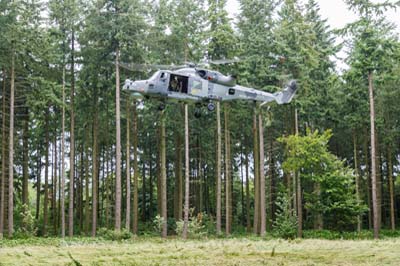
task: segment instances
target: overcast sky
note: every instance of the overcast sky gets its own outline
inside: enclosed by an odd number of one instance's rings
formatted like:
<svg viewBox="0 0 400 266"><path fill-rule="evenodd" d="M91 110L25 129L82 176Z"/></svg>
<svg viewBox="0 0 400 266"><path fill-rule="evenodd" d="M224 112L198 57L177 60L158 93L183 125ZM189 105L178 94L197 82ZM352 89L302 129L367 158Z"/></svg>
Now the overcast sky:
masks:
<svg viewBox="0 0 400 266"><path fill-rule="evenodd" d="M342 28L348 23L355 21L357 17L353 12L349 10L343 0L316 0L319 4L320 8L320 13L323 18L328 20L328 22L332 29L337 29ZM397 27L397 32L400 32L400 10L392 10L385 13L388 20L394 23ZM238 1L236 0L228 0L226 8L231 18L234 18L236 14L240 13ZM348 67L342 60L335 60L337 64L337 70L340 72ZM344 58L346 54L343 50L338 54L339 58ZM376 0L375 2L383 1L381 0ZM336 41L340 42L340 38Z"/></svg>
<svg viewBox="0 0 400 266"><path fill-rule="evenodd" d="M353 21L357 18L355 14L349 11L343 0L317 0L320 6L321 12L322 17L327 19L332 28L341 28L348 23ZM231 17L234 17L234 14L238 14L240 12L239 5L237 0L227 0L227 9ZM400 32L400 10L395 11L393 10L386 13L388 19L396 24L399 32ZM378 0L375 2L379 2Z"/></svg>

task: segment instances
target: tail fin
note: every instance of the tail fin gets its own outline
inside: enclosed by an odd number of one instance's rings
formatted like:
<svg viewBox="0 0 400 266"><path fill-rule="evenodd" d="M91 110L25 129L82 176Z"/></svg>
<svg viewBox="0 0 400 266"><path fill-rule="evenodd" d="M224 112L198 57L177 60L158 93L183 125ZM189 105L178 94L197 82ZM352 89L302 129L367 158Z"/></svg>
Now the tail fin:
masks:
<svg viewBox="0 0 400 266"><path fill-rule="evenodd" d="M283 104L290 103L296 92L298 87L297 88L297 83L295 80L291 80L293 81L290 81L285 89L281 91L274 94L276 102L279 104Z"/></svg>

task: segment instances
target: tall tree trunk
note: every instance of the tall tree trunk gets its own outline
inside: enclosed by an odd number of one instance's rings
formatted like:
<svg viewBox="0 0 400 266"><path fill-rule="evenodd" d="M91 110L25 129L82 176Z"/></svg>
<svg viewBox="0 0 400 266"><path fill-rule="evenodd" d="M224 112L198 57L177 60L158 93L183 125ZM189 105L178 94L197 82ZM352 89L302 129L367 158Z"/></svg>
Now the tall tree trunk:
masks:
<svg viewBox="0 0 400 266"><path fill-rule="evenodd" d="M377 135L376 128L375 130L375 139L376 169L376 184L377 190L376 188L377 194L377 206L378 224L379 230L381 229L382 221L382 204L383 200L382 195L382 188L383 190L382 181L383 180L382 173L382 157L381 148L379 144L379 139Z"/></svg>
<svg viewBox="0 0 400 266"><path fill-rule="evenodd" d="M367 198L368 212L368 226L369 230L371 230L373 226L372 216L372 206L371 208L372 203L371 198L372 192L370 174L370 165L369 167L370 162L368 154L368 141L369 135L368 130L365 126L365 131L363 145L364 160L365 166L366 189Z"/></svg>
<svg viewBox="0 0 400 266"><path fill-rule="evenodd" d="M258 128L257 117L257 108L255 105L254 109L253 120L253 146L254 168L254 217L253 226L254 234L258 234L260 231L260 223L259 225L260 219L259 211L260 209L260 200L259 202L260 197L259 192L260 192L259 177L259 144L258 146L259 141L257 129Z"/></svg>
<svg viewBox="0 0 400 266"><path fill-rule="evenodd" d="M185 240L187 237L188 230L189 214L189 184L190 180L189 179L189 166L190 168L189 161L189 132L188 111L188 104L185 104L184 109L185 107L185 194L184 215L184 219L183 234L182 236Z"/></svg>
<svg viewBox="0 0 400 266"><path fill-rule="evenodd" d="M229 119L228 115L229 111L229 109L228 104L224 104L224 113L225 131L224 129L225 135L225 209L226 213L225 222L225 229L226 235L230 235L231 231L231 198L230 200L231 194L231 176L230 169L231 171L230 144Z"/></svg>
<svg viewBox="0 0 400 266"><path fill-rule="evenodd" d="M49 134L49 107L47 107L45 113L45 174L44 195L44 200L43 221L43 235L47 237L48 212L49 192L48 184L49 166L49 147L50 143Z"/></svg>
<svg viewBox="0 0 400 266"><path fill-rule="evenodd" d="M138 218L139 214L138 205L138 188L139 184L138 180L139 176L138 157L138 119L137 114L136 101L134 101L133 108L133 147L134 159L133 163L134 173L134 181L133 202L133 233L136 234L138 233Z"/></svg>
<svg viewBox="0 0 400 266"><path fill-rule="evenodd" d="M23 211L26 216L28 209L29 211L28 182L28 176L29 160L28 156L29 150L28 144L29 140L29 112L27 106L25 109L25 116L23 128L23 169L22 190L22 197ZM26 224L22 224L25 228L26 230Z"/></svg>
<svg viewBox="0 0 400 266"><path fill-rule="evenodd" d="M275 164L273 152L274 138L273 140L272 134L270 134L271 138L270 139L270 145L268 153L269 153L269 200L270 219L269 226L270 230L272 230L273 223L275 220ZM290 180L291 180L289 176L287 176L288 179L286 183L287 187L290 187ZM288 191L290 196L290 188Z"/></svg>
<svg viewBox="0 0 400 266"><path fill-rule="evenodd" d="M66 105L65 98L65 66L63 63L62 84L62 103L63 101L62 110L62 122L61 143L61 188L60 203L61 211L60 209L61 215L61 235L63 239L65 236L65 103Z"/></svg>
<svg viewBox="0 0 400 266"><path fill-rule="evenodd" d="M86 130L84 148L85 152L84 153L85 157L84 161L84 165L85 185L85 223L84 227L85 235L89 235L90 214L90 205L89 184L89 136L90 132L87 127Z"/></svg>
<svg viewBox="0 0 400 266"><path fill-rule="evenodd" d="M301 180L300 173L296 171L295 175L296 185L296 194L297 212L298 224L297 233L297 237L300 238L302 237L303 229L303 221L302 202L302 197ZM299 135L298 116L297 107L295 110L295 133L297 137Z"/></svg>
<svg viewBox="0 0 400 266"><path fill-rule="evenodd" d="M200 138L198 134L197 137L197 157L198 155L197 162L197 169L198 183L197 181L198 187L198 195L199 193L198 200L199 198L198 207L199 205L198 210L199 212L203 212L203 183L202 165L202 158L201 153Z"/></svg>
<svg viewBox="0 0 400 266"><path fill-rule="evenodd" d="M260 155L259 169L260 173L259 174L260 180L259 185L260 183L260 217L261 221L260 226L260 234L262 237L265 236L266 230L266 218L265 197L265 184L264 163L264 130L262 121L262 117L261 110L259 110L258 118L259 132L259 147Z"/></svg>
<svg viewBox="0 0 400 266"><path fill-rule="evenodd" d="M14 173L13 169L14 165L14 160L13 162L14 156L14 107L15 73L15 52L13 46L12 55L11 69L10 104L10 108L9 112L10 116L9 133L9 175L8 190L9 194L8 201L8 235L11 239L14 229L14 221L13 217L14 205L14 176L13 178Z"/></svg>
<svg viewBox="0 0 400 266"><path fill-rule="evenodd" d="M249 233L251 232L251 228L250 211L250 196L249 171L249 158L247 150L246 153L245 163L246 173L246 216L247 232Z"/></svg>
<svg viewBox="0 0 400 266"><path fill-rule="evenodd" d="M182 170L182 166L181 145L182 145L181 134L177 131L176 135L175 162L175 178L174 199L174 216L176 221L182 220L182 215L183 189Z"/></svg>
<svg viewBox="0 0 400 266"><path fill-rule="evenodd" d="M75 158L75 135L74 131L75 123L74 100L75 88L75 71L74 64L75 66L74 57L74 50L75 34L74 29L72 29L71 50L71 81L70 104L70 163L69 198L69 206L68 217L69 221L68 226L69 226L68 231L69 238L73 236L74 223L74 190Z"/></svg>
<svg viewBox="0 0 400 266"><path fill-rule="evenodd" d="M167 238L167 193L166 160L166 146L165 117L165 112L161 110L161 118L160 116L161 124L161 146L160 144L161 152L160 156L161 166L161 171L160 175L161 179L160 185L161 191L161 216L163 220L162 228L162 232L161 233L163 238Z"/></svg>
<svg viewBox="0 0 400 266"><path fill-rule="evenodd" d="M119 65L119 47L117 47L116 52L116 57L115 61L116 69L116 180L115 185L116 183L115 194L116 192L115 199L115 230L121 230L121 139L120 116L120 88Z"/></svg>
<svg viewBox="0 0 400 266"><path fill-rule="evenodd" d="M142 222L146 222L146 165L145 160L142 159Z"/></svg>
<svg viewBox="0 0 400 266"><path fill-rule="evenodd" d="M52 201L52 205L53 213L52 211L53 220L53 224L54 234L57 235L58 228L57 217L57 190L57 166L58 162L57 153L57 124L55 125L54 136L54 143L53 141L54 153L53 172L53 177L52 186L53 190Z"/></svg>
<svg viewBox="0 0 400 266"><path fill-rule="evenodd" d="M358 169L358 161L357 142L357 137L356 132L357 131L353 130L353 150L354 162L355 176L355 180L356 198L357 202L360 202L360 194L359 189L360 185L360 181ZM361 230L361 215L358 215L357 218L357 232L360 232Z"/></svg>
<svg viewBox="0 0 400 266"><path fill-rule="evenodd" d="M160 126L158 129L159 130L157 133L158 137L157 144L157 150L158 150L156 158L156 166L157 186L157 212L161 217L162 215L162 190L161 186L162 180L162 174L161 167L162 169L161 162L161 152L162 154L161 147L161 123Z"/></svg>
<svg viewBox="0 0 400 266"><path fill-rule="evenodd" d="M153 166L152 151L152 147L153 146L149 145L149 215L150 219L153 219L153 207L154 209L153 202Z"/></svg>
<svg viewBox="0 0 400 266"><path fill-rule="evenodd" d="M245 224L244 218L245 219L244 215L245 211L244 194L244 182L243 167L244 161L243 163L244 158L243 151L243 136L241 137L240 146L240 170L241 188L241 211L240 224L243 225Z"/></svg>
<svg viewBox="0 0 400 266"><path fill-rule="evenodd" d="M125 227L129 232L130 230L131 207L131 178L130 157L130 147L131 149L130 140L130 101L129 96L126 102L126 134L126 217L125 222L126 222Z"/></svg>
<svg viewBox="0 0 400 266"><path fill-rule="evenodd" d="M217 183L216 204L216 229L217 235L221 235L221 199L222 197L221 192L222 188L221 171L221 148L222 144L221 137L221 118L220 103L218 100L216 108L217 118L217 142L216 163L216 179Z"/></svg>
<svg viewBox="0 0 400 266"><path fill-rule="evenodd" d="M41 144L38 145L37 163L36 184L36 209L35 218L37 222L39 220L40 212L40 202L41 184L41 170L42 166L41 157Z"/></svg>
<svg viewBox="0 0 400 266"><path fill-rule="evenodd" d="M5 197L6 167L6 114L6 73L4 69L3 70L3 76L2 99L2 141L1 172L2 170L1 177L0 200L0 241L3 237L4 231L4 223L5 217L4 213L5 209Z"/></svg>
<svg viewBox="0 0 400 266"><path fill-rule="evenodd" d="M370 71L368 74L369 90L370 112L370 121L371 153L371 169L372 191L373 214L374 236L375 239L379 238L379 220L377 192L377 187L376 164L376 153L375 130L375 111L374 104L373 81L373 73Z"/></svg>
<svg viewBox="0 0 400 266"><path fill-rule="evenodd" d="M80 152L80 157L79 155L80 161L79 166L79 174L78 172L78 168L76 173L77 179L77 189L76 187L77 193L76 203L77 213L77 218L79 222L79 232L82 233L83 229L83 189L84 169L84 141L81 141L81 143L78 149ZM76 164L78 164L78 158L75 160L77 160Z"/></svg>
<svg viewBox="0 0 400 266"><path fill-rule="evenodd" d="M92 129L93 139L92 146L93 144L92 151L92 209L92 229L91 236L94 237L96 236L97 227L98 205L98 192L97 188L98 186L98 172L99 174L98 159L99 154L98 149L98 91L96 87L94 90L94 116ZM107 215L106 216L106 223L108 226L108 215L110 207L107 205L106 211ZM108 168L108 155L107 158L107 175L109 175ZM107 193L107 201L108 203L109 197ZM107 121L107 129L108 127L108 119ZM107 180L106 183L107 185Z"/></svg>
<svg viewBox="0 0 400 266"><path fill-rule="evenodd" d="M387 146L387 156L388 170L387 168L388 174L388 184L389 188L390 206L390 212L391 230L394 231L395 229L395 205L394 198L395 192L394 194L393 174L393 170L392 153L392 149L390 144L388 145Z"/></svg>

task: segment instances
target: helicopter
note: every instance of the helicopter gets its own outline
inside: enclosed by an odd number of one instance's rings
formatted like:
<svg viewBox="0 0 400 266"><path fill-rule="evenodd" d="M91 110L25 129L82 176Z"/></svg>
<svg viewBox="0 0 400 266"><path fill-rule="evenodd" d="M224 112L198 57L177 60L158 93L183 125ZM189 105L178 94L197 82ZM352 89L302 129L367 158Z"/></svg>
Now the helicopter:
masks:
<svg viewBox="0 0 400 266"><path fill-rule="evenodd" d="M192 63L188 63L187 65L179 67L174 70L157 70L148 80L138 80L134 81L127 79L122 89L131 92L133 97L139 99L152 97L160 100L159 111L164 110L166 101L170 100L178 102L195 103L197 107L206 105L209 111L215 111L215 101L223 102L226 101L243 100L259 102L263 105L274 101L279 104L283 104L290 103L297 90L297 84L295 80L290 81L284 90L275 93L271 93L251 88L238 85L236 81L236 77L231 75L225 75L217 71L201 68ZM196 117L200 117L200 111L198 107L195 112Z"/></svg>

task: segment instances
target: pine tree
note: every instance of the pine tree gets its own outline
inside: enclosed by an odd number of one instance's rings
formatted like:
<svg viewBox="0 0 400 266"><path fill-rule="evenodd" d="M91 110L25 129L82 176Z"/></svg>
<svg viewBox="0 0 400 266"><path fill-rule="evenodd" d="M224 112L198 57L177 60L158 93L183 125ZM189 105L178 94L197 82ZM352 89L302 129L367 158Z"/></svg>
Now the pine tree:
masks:
<svg viewBox="0 0 400 266"><path fill-rule="evenodd" d="M379 232L381 225L381 203L380 182L377 178L377 155L376 151L377 145L376 139L375 112L374 87L374 76L375 72L380 65L384 56L388 53L392 53L392 43L390 29L382 18L384 10L395 6L387 1L381 4L374 4L370 1L356 2L346 1L350 8L360 15L360 20L346 26L343 32L350 34L354 37L353 46L353 51L350 62L351 66L359 69L367 77L368 83L370 114L370 131L371 153L371 170L372 192L373 217L374 231L374 238L379 238Z"/></svg>

